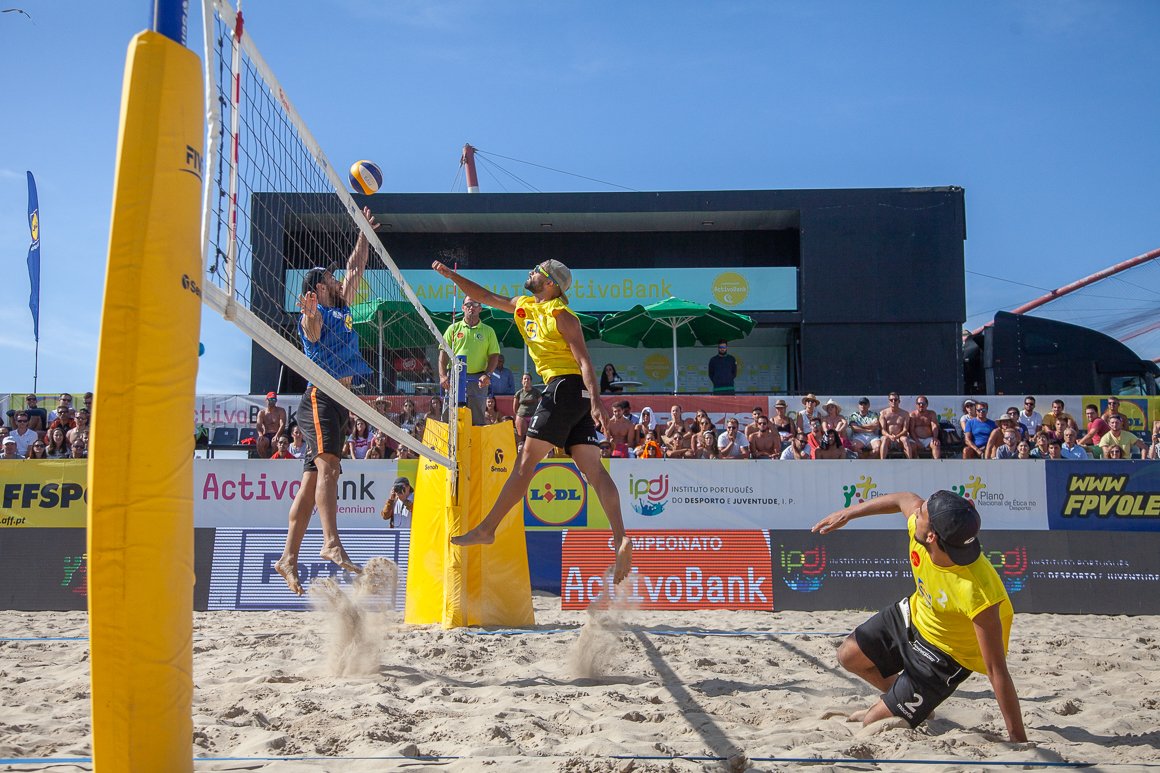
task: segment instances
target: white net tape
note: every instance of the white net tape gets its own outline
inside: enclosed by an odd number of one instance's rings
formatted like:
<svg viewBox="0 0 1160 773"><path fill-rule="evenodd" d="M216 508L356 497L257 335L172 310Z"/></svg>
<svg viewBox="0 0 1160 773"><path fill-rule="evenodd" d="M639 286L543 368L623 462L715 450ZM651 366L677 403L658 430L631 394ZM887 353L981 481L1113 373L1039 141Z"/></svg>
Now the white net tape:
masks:
<svg viewBox="0 0 1160 773"><path fill-rule="evenodd" d="M437 328L374 233L361 209L368 199L354 200L316 143L227 2L206 2L205 37L209 130L204 221L205 302L235 324L268 352L374 427L403 457L416 452L451 467L455 443L453 421L448 456L422 444L426 416L441 412L435 383L440 350L450 355ZM373 287L361 279L346 322L358 332L358 350L366 372L347 389L316 363L329 355L343 359L340 352L321 352L312 359L303 354L298 307L304 278L311 267L330 268L340 281L361 231L371 248L367 269L377 269ZM454 389L449 408L454 416Z"/></svg>

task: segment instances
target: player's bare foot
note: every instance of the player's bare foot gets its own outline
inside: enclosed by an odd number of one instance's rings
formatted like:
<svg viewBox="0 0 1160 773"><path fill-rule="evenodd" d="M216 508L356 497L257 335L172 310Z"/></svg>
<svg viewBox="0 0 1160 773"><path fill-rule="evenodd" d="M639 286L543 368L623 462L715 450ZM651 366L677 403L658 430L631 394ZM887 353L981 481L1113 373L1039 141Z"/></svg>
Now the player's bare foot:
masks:
<svg viewBox="0 0 1160 773"><path fill-rule="evenodd" d="M296 562L282 558L274 564L275 570L282 576L290 590L296 595L300 596L304 593L298 578Z"/></svg>
<svg viewBox="0 0 1160 773"><path fill-rule="evenodd" d="M489 532L482 529L482 526L478 526L462 535L454 536L450 539L451 543L459 546L482 545L493 544L495 537L494 532Z"/></svg>
<svg viewBox="0 0 1160 773"><path fill-rule="evenodd" d="M630 573L632 561L632 545L630 540L626 537L622 540L616 556L614 575L614 583L618 583L625 579Z"/></svg>
<svg viewBox="0 0 1160 773"><path fill-rule="evenodd" d="M321 557L338 565L345 570L358 575L362 572L362 568L351 560L342 546L328 548L323 548L320 552Z"/></svg>

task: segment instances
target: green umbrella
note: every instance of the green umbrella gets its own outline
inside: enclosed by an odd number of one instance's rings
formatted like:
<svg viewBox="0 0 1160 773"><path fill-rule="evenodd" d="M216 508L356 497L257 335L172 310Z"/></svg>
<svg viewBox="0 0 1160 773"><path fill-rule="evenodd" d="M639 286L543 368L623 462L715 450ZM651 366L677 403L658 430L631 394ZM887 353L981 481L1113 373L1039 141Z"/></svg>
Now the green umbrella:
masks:
<svg viewBox="0 0 1160 773"><path fill-rule="evenodd" d="M431 341L431 332L409 301L376 298L354 305L351 312L354 328L359 336L361 347L378 350L378 387L381 394L384 387L384 350L426 347ZM442 329L436 319L436 329Z"/></svg>
<svg viewBox="0 0 1160 773"><path fill-rule="evenodd" d="M755 324L752 318L713 304L706 305L673 297L661 301L647 306L637 305L627 310L604 316L601 325L601 339L614 344L635 347L659 348L671 345L673 352L674 374L674 393L678 393L677 364L677 346L712 345L721 340L731 341L748 336Z"/></svg>

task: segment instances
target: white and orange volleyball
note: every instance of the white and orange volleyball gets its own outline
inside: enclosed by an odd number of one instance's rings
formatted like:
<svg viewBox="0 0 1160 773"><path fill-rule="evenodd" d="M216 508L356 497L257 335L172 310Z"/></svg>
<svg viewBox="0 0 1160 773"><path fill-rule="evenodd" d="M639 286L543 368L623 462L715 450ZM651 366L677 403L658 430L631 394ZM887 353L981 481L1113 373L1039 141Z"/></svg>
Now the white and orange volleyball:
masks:
<svg viewBox="0 0 1160 773"><path fill-rule="evenodd" d="M378 191L383 181L383 175L379 166L368 160L360 160L352 164L349 171L349 181L355 193L370 195Z"/></svg>

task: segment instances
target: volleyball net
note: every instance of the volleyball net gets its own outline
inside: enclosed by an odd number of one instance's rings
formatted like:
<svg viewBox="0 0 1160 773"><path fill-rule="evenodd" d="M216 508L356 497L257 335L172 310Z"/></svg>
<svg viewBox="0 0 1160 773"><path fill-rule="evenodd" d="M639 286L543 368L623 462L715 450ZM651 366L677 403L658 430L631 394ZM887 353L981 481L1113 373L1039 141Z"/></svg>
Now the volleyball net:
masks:
<svg viewBox="0 0 1160 773"><path fill-rule="evenodd" d="M454 470L457 421L448 421L444 436L424 438L423 414L438 383L438 359L441 352L448 358L454 384L459 366L438 329L363 214L363 207L373 207L372 197L354 197L346 190L345 178L334 169L259 52L242 15L223 0L207 0L203 3L208 144L206 150L203 224L204 301L284 365L303 377L398 444ZM359 353L367 368L346 388L304 354L298 325L303 281L312 267L328 268L340 282L361 234L369 245L369 258L344 325L357 331ZM454 388L448 398L448 416L456 416L457 396ZM344 358L337 352L323 352L314 359Z"/></svg>

